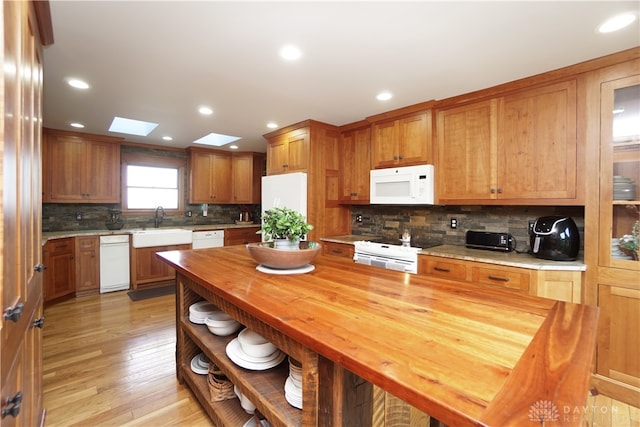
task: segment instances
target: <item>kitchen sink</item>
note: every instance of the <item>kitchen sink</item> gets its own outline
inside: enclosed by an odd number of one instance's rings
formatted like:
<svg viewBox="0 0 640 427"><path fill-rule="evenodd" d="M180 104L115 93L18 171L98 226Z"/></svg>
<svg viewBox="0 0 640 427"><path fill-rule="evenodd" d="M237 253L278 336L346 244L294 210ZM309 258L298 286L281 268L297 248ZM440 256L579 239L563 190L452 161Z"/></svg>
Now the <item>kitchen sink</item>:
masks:
<svg viewBox="0 0 640 427"><path fill-rule="evenodd" d="M171 245L188 244L192 243L192 230L173 228L168 228L164 229L160 228L158 229L133 230L131 233L132 237L132 247L138 248Z"/></svg>

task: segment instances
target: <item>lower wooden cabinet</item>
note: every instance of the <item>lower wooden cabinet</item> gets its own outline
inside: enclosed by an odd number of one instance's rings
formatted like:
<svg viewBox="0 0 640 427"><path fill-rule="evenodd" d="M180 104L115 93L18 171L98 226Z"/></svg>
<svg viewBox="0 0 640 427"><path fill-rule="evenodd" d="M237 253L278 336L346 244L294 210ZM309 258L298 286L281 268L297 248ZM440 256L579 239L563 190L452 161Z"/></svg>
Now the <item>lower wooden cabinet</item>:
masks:
<svg viewBox="0 0 640 427"><path fill-rule="evenodd" d="M63 238L49 241L44 245L43 254L43 262L46 268L44 271L44 303L49 302L56 299L68 296L73 296L76 290L75 279L75 251L74 238Z"/></svg>
<svg viewBox="0 0 640 427"><path fill-rule="evenodd" d="M321 243L323 251L323 255L327 255L338 256L348 258L353 258L354 254L354 245L345 243L339 243L322 241Z"/></svg>
<svg viewBox="0 0 640 427"><path fill-rule="evenodd" d="M224 236L224 246L243 245L243 244L261 242L261 235L255 233L261 228L258 226L255 227L231 228L225 229Z"/></svg>
<svg viewBox="0 0 640 427"><path fill-rule="evenodd" d="M157 258L155 254L157 252L177 250L187 250L191 248L190 244L184 245L175 245L159 246L143 248L131 248L130 255L130 272L131 286L134 290L140 287L147 287L171 281L175 279L175 270Z"/></svg>
<svg viewBox="0 0 640 427"><path fill-rule="evenodd" d="M419 255L418 273L455 280L479 283L547 298L564 301L578 303L582 302L582 280L583 272L572 270L539 270L515 267L427 255Z"/></svg>
<svg viewBox="0 0 640 427"><path fill-rule="evenodd" d="M76 254L75 256L76 260L75 264L76 268L76 296L95 294L99 293L100 287L99 252L99 236L84 236L82 237L76 237L75 248Z"/></svg>

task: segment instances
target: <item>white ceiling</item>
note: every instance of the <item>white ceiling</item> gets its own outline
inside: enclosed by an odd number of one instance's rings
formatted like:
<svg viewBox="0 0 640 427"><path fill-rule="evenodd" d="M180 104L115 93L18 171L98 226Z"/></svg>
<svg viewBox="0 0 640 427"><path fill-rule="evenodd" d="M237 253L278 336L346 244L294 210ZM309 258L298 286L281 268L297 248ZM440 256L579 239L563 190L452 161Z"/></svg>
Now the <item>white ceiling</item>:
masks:
<svg viewBox="0 0 640 427"><path fill-rule="evenodd" d="M242 137L237 143L242 151L265 151L266 122L275 120L281 127L311 118L339 126L360 120L368 116L428 100L446 98L584 61L640 45L639 21L618 33L597 34L595 28L605 19L619 12L640 9L638 1L468 1L379 2L107 1L50 1L55 43L44 50L44 125L49 128L72 130L68 123L76 121L87 125L83 132L126 137L128 141L184 148L210 132ZM114 116L160 123L148 137L132 137L107 131ZM304 56L293 64L278 57L279 48L288 43L301 47ZM65 84L68 77L84 78L92 87L81 92ZM391 101L379 102L374 96L383 89L395 94ZM196 110L204 104L213 108L214 114L204 118ZM162 135L173 135L173 142L162 142Z"/></svg>

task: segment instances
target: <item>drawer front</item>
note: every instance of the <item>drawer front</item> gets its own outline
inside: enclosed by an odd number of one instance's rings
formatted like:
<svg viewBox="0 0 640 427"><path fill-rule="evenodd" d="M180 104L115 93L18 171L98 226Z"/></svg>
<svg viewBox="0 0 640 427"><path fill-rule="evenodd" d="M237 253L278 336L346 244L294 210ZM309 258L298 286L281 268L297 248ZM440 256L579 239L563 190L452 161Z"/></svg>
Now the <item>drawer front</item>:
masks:
<svg viewBox="0 0 640 427"><path fill-rule="evenodd" d="M467 268L465 265L449 261L428 258L426 264L426 269L422 271L426 274L438 277L459 280L467 280Z"/></svg>
<svg viewBox="0 0 640 427"><path fill-rule="evenodd" d="M89 237L77 237L76 240L76 244L79 250L92 250L97 248L98 246L98 238L93 236Z"/></svg>
<svg viewBox="0 0 640 427"><path fill-rule="evenodd" d="M65 238L61 239L57 239L46 242L45 249L49 254L51 256L56 256L66 254L73 254L74 250L74 238Z"/></svg>
<svg viewBox="0 0 640 427"><path fill-rule="evenodd" d="M350 244L344 244L329 242L322 242L321 244L323 248L323 255L338 256L348 258L353 258L354 252L354 246Z"/></svg>
<svg viewBox="0 0 640 427"><path fill-rule="evenodd" d="M229 246L243 244L261 242L261 235L256 233L261 227L248 227L244 228L226 229L224 235L224 245Z"/></svg>
<svg viewBox="0 0 640 427"><path fill-rule="evenodd" d="M473 266L472 269L472 281L506 288L528 292L529 288L530 277L529 273L517 269L513 269L505 267L492 268L478 267Z"/></svg>

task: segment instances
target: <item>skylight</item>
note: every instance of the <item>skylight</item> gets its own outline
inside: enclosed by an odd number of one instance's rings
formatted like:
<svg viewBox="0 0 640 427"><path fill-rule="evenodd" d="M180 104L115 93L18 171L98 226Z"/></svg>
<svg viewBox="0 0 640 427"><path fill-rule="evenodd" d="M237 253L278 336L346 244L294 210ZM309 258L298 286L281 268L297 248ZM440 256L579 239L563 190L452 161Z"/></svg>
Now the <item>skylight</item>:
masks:
<svg viewBox="0 0 640 427"><path fill-rule="evenodd" d="M123 118L115 116L108 130L112 132L122 133L139 136L146 136L154 129L159 125L156 123L147 122L130 119Z"/></svg>
<svg viewBox="0 0 640 427"><path fill-rule="evenodd" d="M235 141L242 139L239 137L226 135L213 133L211 133L199 139L194 141L195 144L199 144L213 146L222 146Z"/></svg>

